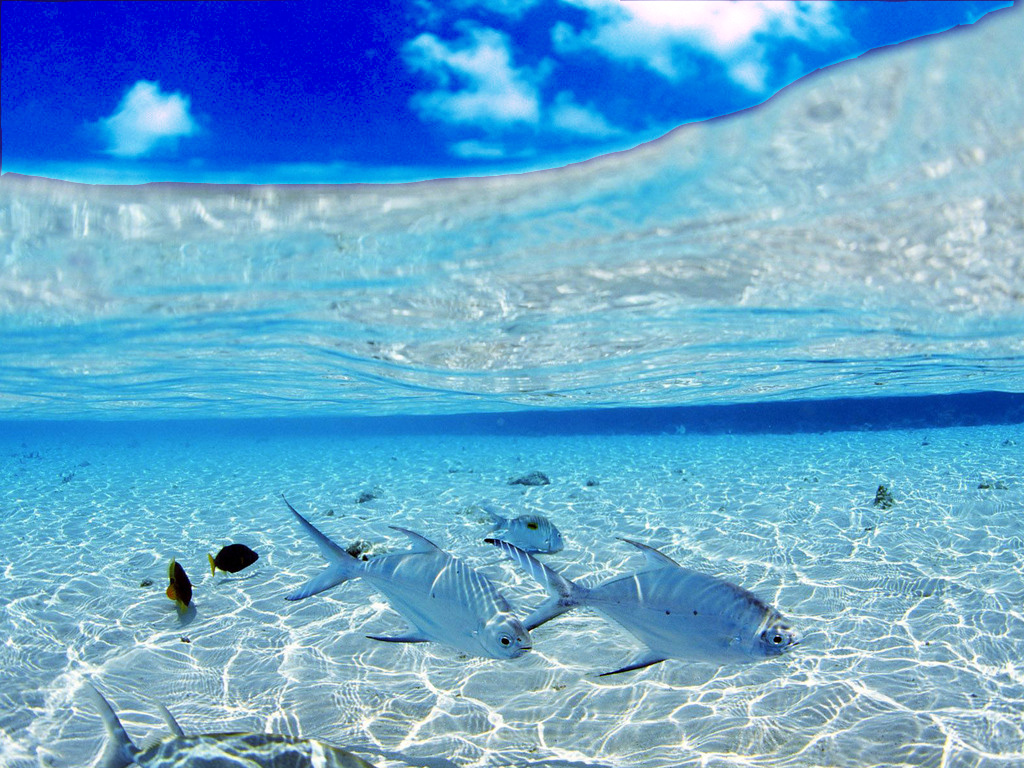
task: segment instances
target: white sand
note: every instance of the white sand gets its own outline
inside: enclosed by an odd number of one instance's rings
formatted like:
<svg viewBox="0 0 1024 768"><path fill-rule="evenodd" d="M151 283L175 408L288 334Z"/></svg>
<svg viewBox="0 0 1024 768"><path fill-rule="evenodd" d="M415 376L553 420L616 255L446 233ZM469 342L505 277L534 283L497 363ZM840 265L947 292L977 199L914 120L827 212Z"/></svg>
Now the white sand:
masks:
<svg viewBox="0 0 1024 768"><path fill-rule="evenodd" d="M353 749L380 765L481 766L593 764L623 766L1007 766L1024 764L1020 702L1024 700L1021 464L1024 426L786 436L476 437L448 438L148 436L8 437L0 445L0 627L0 767L86 766L100 753L104 731L80 691L86 674L109 696L137 741L163 729L152 699L169 705L189 732L265 730L315 737ZM638 569L643 558L614 537L627 536L658 546L681 563L727 577L776 605L805 633L805 643L780 660L720 668L672 660L643 671L607 678L595 676L624 664L639 647L628 633L587 610L574 611L534 631L535 652L512 663L466 658L443 646L380 644L363 635L399 632L405 624L368 585L356 581L296 604L282 597L321 568L322 560L279 501L279 491L342 544L361 537L394 549L406 547L390 523L417 529L493 578L524 616L544 595L483 539L487 528L465 507L480 500L545 513L562 528L568 546L546 562L574 579ZM232 541L248 543L262 556L250 571L210 578L205 555ZM163 593L170 556L184 564L195 586L195 616L185 624ZM507 479L536 469L552 477L546 487L508 486ZM871 505L879 483L889 485L897 501L887 512ZM360 492L377 489L379 499L356 505Z"/></svg>

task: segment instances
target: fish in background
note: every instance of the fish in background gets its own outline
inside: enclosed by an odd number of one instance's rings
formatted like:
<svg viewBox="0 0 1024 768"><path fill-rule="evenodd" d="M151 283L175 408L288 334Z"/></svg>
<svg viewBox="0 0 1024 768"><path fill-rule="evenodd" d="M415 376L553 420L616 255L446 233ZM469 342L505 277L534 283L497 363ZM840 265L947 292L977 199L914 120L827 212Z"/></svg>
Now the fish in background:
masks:
<svg viewBox="0 0 1024 768"><path fill-rule="evenodd" d="M411 628L406 634L392 637L367 636L378 641L414 643L433 641L451 646L471 655L499 659L517 658L532 647L530 636L519 620L513 616L509 604L486 577L415 532L391 526L411 539L411 551L378 555L366 561L357 559L314 527L281 496L300 524L315 542L329 564L326 570L285 598L299 600L324 591L353 578L364 578L388 599L391 606L409 622Z"/></svg>
<svg viewBox="0 0 1024 768"><path fill-rule="evenodd" d="M592 588L584 587L560 575L517 547L507 542L491 538L487 542L498 547L518 565L541 583L550 596L523 622L529 631L578 605L593 608L622 626L645 645L646 649L624 666L602 676L644 668L670 658L701 661L718 664L750 662L777 657L799 644L800 638L778 611L763 602L749 591L722 579L685 568L654 548L626 539L621 540L640 550L645 556L647 566L635 573L615 577Z"/></svg>
<svg viewBox="0 0 1024 768"><path fill-rule="evenodd" d="M94 708L100 715L108 735L108 744L95 768L125 768L136 765L142 768L186 768L190 766L249 766L253 768L375 768L371 764L344 750L319 741L265 733L229 733L186 735L166 707L157 704L172 734L149 742L141 748L133 743L110 704L91 683L86 682L84 688Z"/></svg>
<svg viewBox="0 0 1024 768"><path fill-rule="evenodd" d="M235 543L223 547L215 557L208 553L208 558L211 571L211 575L215 575L217 569L229 573L236 573L250 566L258 560L259 554L243 544Z"/></svg>
<svg viewBox="0 0 1024 768"><path fill-rule="evenodd" d="M192 585L183 567L172 558L168 570L169 585L166 590L166 594L169 599L176 602L179 612L185 612L191 603L192 595Z"/></svg>
<svg viewBox="0 0 1024 768"><path fill-rule="evenodd" d="M533 554L546 554L557 553L563 549L564 543L561 533L549 519L539 514L526 514L513 518L507 518L498 513L493 507L486 505L477 505L491 517L494 525L492 532L494 538L509 542L525 552Z"/></svg>

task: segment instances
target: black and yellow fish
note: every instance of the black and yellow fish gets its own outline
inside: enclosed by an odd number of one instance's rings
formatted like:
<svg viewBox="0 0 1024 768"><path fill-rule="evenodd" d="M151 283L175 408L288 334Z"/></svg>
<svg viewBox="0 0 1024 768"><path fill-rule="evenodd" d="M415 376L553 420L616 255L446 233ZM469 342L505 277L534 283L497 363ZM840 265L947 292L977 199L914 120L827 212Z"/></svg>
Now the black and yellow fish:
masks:
<svg viewBox="0 0 1024 768"><path fill-rule="evenodd" d="M172 558L168 570L169 583L166 592L168 598L176 602L179 611L184 612L191 603L192 595L192 585L184 569Z"/></svg>
<svg viewBox="0 0 1024 768"><path fill-rule="evenodd" d="M215 557L208 554L208 558L212 576L219 569L228 573L236 573L255 563L259 557L257 553L245 545L236 543L224 546Z"/></svg>

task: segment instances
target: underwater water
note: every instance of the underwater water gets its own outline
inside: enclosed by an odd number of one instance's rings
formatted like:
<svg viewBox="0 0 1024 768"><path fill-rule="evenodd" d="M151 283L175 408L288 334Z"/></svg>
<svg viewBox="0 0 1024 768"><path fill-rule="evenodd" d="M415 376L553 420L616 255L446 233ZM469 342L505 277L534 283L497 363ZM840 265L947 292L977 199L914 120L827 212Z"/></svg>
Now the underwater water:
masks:
<svg viewBox="0 0 1024 768"><path fill-rule="evenodd" d="M269 731L342 745L379 766L918 766L983 768L1024 765L1024 485L1024 98L1024 14L1015 7L965 29L870 55L807 78L757 109L681 129L652 145L569 168L514 177L355 187L91 187L9 175L0 177L0 628L0 767L95 765L107 737L82 688L89 678L108 696L136 743L166 732L155 703L167 704L187 732ZM394 553L408 543L391 525L417 530L489 577L523 617L545 599L542 588L490 545L482 505L549 516L566 540L544 563L585 585L643 568L643 557L620 538L652 545L685 566L739 584L780 610L803 640L777 659L726 665L677 659L606 678L642 650L633 635L589 609L577 609L534 630L532 651L513 661L469 657L445 645L378 643L365 636L401 634L405 622L361 579L295 603L283 599L325 565L280 498L281 493L330 537ZM235 540L256 549L261 559L240 573L209 575L206 555ZM171 556L194 583L193 609L182 615L164 593ZM510 483L534 471L550 478L543 486Z"/></svg>

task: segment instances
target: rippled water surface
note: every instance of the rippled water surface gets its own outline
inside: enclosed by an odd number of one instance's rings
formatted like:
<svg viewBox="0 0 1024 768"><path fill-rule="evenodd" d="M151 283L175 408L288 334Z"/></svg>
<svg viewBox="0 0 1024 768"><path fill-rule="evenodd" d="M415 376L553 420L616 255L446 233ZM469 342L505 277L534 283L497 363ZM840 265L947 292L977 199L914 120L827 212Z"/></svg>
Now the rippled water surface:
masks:
<svg viewBox="0 0 1024 768"><path fill-rule="evenodd" d="M646 147L573 167L528 175L389 186L317 187L209 187L184 185L94 188L7 176L0 180L0 397L7 413L25 418L125 414L213 416L502 410L520 407L650 405L904 393L1021 389L1024 328L1024 178L1022 13L1017 8L950 34L865 56L800 81L760 108L683 129Z"/></svg>

